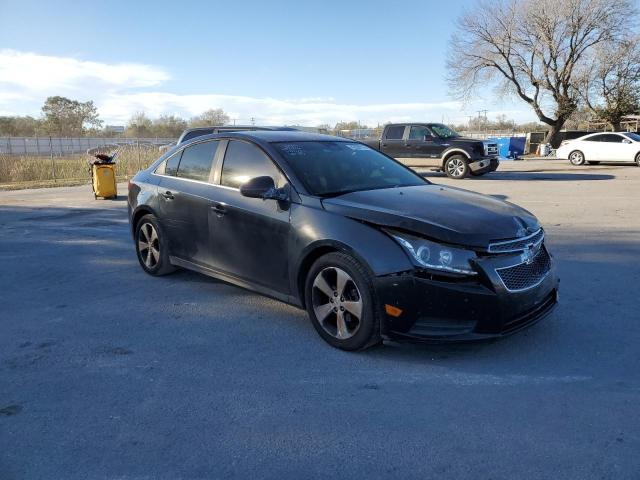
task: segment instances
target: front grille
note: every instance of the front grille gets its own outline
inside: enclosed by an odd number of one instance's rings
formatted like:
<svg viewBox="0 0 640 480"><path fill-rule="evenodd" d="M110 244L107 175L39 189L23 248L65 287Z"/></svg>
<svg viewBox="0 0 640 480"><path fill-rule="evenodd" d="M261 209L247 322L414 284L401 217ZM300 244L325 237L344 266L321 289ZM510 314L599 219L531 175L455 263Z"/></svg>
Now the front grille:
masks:
<svg viewBox="0 0 640 480"><path fill-rule="evenodd" d="M519 291L528 289L539 285L549 272L551 267L551 259L543 245L529 264L523 263L514 266L497 269L496 270L506 288L510 291Z"/></svg>
<svg viewBox="0 0 640 480"><path fill-rule="evenodd" d="M544 238L544 231L541 229L529 236L513 240L498 242L493 243L489 245L488 250L491 253L502 253L523 251L527 248L538 245Z"/></svg>
<svg viewBox="0 0 640 480"><path fill-rule="evenodd" d="M497 156L498 154L498 148L497 144L493 143L487 143L489 144L485 144L485 152L487 156Z"/></svg>

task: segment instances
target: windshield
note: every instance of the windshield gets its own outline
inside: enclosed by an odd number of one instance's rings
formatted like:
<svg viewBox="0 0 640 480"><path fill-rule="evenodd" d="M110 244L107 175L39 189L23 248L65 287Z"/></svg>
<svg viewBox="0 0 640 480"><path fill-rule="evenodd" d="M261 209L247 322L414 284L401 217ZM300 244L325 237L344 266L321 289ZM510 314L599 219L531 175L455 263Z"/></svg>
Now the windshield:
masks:
<svg viewBox="0 0 640 480"><path fill-rule="evenodd" d="M460 135L446 126L442 124L432 124L428 127L437 135L442 138L450 138L459 137Z"/></svg>
<svg viewBox="0 0 640 480"><path fill-rule="evenodd" d="M280 142L272 144L281 154L311 194L321 196L333 196L356 191L429 184L429 182L412 171L368 146L353 142L331 141L310 141L306 142Z"/></svg>
<svg viewBox="0 0 640 480"><path fill-rule="evenodd" d="M629 138L634 141L640 142L640 135L636 134L638 133L631 132L623 133L623 135L627 136Z"/></svg>

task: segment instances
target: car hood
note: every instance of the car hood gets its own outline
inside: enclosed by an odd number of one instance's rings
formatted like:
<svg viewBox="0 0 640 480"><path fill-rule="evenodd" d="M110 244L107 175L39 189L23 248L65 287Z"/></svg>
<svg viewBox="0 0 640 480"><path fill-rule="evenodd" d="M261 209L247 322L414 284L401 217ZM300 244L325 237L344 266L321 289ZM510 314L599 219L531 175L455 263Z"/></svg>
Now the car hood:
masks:
<svg viewBox="0 0 640 480"><path fill-rule="evenodd" d="M323 200L323 206L328 211L361 221L381 226L395 228L425 236L446 243L474 247L486 247L492 241L516 238L532 233L540 228L538 221L530 212L511 203L488 196L452 187L431 184L425 185L354 192Z"/></svg>

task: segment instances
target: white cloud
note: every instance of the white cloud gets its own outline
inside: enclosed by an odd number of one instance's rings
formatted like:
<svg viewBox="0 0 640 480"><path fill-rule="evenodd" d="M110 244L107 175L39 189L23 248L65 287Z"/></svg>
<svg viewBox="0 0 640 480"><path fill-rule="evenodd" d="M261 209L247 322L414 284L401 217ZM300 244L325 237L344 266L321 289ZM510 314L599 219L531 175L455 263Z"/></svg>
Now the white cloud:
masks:
<svg viewBox="0 0 640 480"><path fill-rule="evenodd" d="M84 101L94 99L101 117L107 124L124 124L136 111L143 111L153 118L166 113L189 117L211 108L223 108L231 117L241 122L247 122L253 117L259 124L287 124L314 125L356 120L369 125L391 121L444 121L459 123L466 121L466 115L460 102L450 101L407 103L385 103L363 104L341 103L328 96L312 96L296 99L259 98L238 95L196 94L181 95L161 90L162 84L170 78L169 73L160 67L136 63L124 63L112 64L5 49L0 51L0 115L38 115L46 96L61 95ZM509 115L519 120L523 115L522 111L515 110Z"/></svg>
<svg viewBox="0 0 640 480"><path fill-rule="evenodd" d="M3 49L0 53L0 83L22 89L29 92L50 94L54 91L91 90L98 91L102 88L125 88L148 87L156 86L169 79L169 75L163 70L153 66L133 63L111 64L80 60L68 57L45 56L34 53Z"/></svg>
<svg viewBox="0 0 640 480"><path fill-rule="evenodd" d="M167 113L189 117L209 108L222 108L233 118L246 123L253 116L259 124L290 124L315 125L340 121L359 120L364 123L371 124L388 121L414 120L439 117L443 112L449 115L456 113L461 105L457 102L378 104L363 105L338 103L330 99L317 99L283 100L272 98L261 98L242 96L218 95L179 95L162 92L142 92L144 93L113 94L106 96L99 104L100 111L106 117L123 122L135 111L144 111L152 117Z"/></svg>

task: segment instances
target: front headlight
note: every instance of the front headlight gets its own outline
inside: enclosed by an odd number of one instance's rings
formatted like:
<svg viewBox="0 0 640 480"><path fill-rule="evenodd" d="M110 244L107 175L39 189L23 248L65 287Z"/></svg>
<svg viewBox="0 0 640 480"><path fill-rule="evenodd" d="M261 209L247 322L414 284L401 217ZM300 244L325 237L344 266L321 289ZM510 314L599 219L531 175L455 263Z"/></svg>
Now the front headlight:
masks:
<svg viewBox="0 0 640 480"><path fill-rule="evenodd" d="M476 258L475 253L471 251L444 245L411 235L391 230L385 230L400 244L417 266L429 269L454 273L470 275L477 275L476 271L472 270L470 261Z"/></svg>

